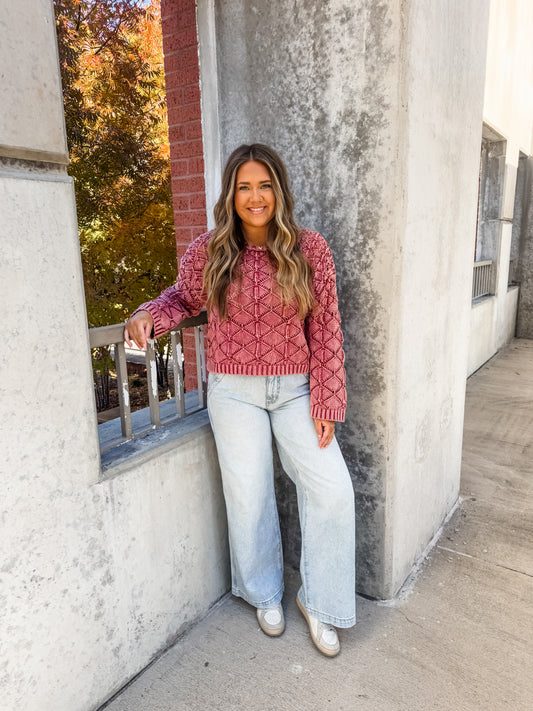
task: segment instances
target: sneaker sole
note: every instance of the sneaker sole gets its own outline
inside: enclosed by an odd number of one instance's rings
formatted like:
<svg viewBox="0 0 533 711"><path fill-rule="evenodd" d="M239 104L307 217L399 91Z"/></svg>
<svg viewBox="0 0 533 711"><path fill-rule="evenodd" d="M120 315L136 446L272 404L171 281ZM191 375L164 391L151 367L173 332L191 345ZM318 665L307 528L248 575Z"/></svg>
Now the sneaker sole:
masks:
<svg viewBox="0 0 533 711"><path fill-rule="evenodd" d="M334 657L338 655L340 651L340 647L336 650L330 650L320 645L319 641L318 641L313 633L310 621L307 612L301 602L298 596L296 600L298 606L308 625L309 630L311 638L314 644L319 651L326 656L330 657Z"/></svg>

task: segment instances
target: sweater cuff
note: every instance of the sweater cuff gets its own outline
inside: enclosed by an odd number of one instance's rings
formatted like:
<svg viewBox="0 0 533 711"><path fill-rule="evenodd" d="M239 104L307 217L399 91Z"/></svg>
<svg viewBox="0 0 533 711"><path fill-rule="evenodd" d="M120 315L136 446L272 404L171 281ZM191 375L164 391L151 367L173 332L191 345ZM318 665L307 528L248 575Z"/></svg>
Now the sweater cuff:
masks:
<svg viewBox="0 0 533 711"><path fill-rule="evenodd" d="M345 408L332 409L325 407L321 405L313 405L311 408L311 417L314 419L321 419L331 421L344 422L345 418Z"/></svg>
<svg viewBox="0 0 533 711"><path fill-rule="evenodd" d="M167 331L162 326L160 315L160 311L158 307L152 302L146 302L140 305L131 315L130 318L136 314L141 311L146 311L150 313L153 319L154 324L152 330L150 337L151 339L155 339L164 334Z"/></svg>

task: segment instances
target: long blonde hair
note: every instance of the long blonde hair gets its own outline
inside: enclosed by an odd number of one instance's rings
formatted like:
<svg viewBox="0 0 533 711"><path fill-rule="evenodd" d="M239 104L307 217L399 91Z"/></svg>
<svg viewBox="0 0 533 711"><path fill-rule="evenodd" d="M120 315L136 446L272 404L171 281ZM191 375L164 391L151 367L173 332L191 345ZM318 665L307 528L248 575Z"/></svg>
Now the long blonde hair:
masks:
<svg viewBox="0 0 533 711"><path fill-rule="evenodd" d="M246 244L240 219L235 210L234 199L237 172L241 166L250 161L256 161L264 165L269 172L275 199L275 214L268 227L267 244L270 259L277 269L276 278L282 303L286 305L296 300L299 315L302 320L315 304L312 288L312 268L298 247L299 228L293 218L294 201L289 188L286 169L280 158L272 148L262 144L239 146L229 157L223 173L221 194L214 208L215 226L213 235L208 244L208 261L203 274L208 309L215 307L221 318L227 317L227 293L232 282L240 277L239 270L242 252Z"/></svg>

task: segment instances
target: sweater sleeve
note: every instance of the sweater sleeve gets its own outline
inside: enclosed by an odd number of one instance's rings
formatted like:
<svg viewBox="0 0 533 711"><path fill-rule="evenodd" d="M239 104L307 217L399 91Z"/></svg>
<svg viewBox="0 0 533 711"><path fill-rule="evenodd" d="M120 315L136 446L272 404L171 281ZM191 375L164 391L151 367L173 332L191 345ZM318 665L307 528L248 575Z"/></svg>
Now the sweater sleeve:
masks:
<svg viewBox="0 0 533 711"><path fill-rule="evenodd" d="M156 338L169 331L186 318L198 315L206 303L206 296L203 285L203 272L207 259L207 235L200 235L188 248L180 262L179 271L176 283L152 301L141 304L134 312L147 311L152 315L154 323L152 337Z"/></svg>
<svg viewBox="0 0 533 711"><path fill-rule="evenodd" d="M338 309L335 268L332 255L328 245L320 235L316 235L318 243L317 257L313 264L314 271L313 284L314 293L317 304L306 318L305 326L307 339L310 351L310 375L311 417L316 418L344 422L346 407L346 392L343 343L340 315Z"/></svg>

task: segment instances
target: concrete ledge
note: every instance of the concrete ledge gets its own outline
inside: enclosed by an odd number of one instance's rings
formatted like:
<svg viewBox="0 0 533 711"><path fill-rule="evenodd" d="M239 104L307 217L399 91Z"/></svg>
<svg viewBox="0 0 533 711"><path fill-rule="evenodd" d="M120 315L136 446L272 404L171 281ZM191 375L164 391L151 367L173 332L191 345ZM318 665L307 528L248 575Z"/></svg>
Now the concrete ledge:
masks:
<svg viewBox="0 0 533 711"><path fill-rule="evenodd" d="M484 295L472 300L471 304L472 308L475 308L492 300L494 301L496 298L494 294L487 294L489 295Z"/></svg>
<svg viewBox="0 0 533 711"><path fill-rule="evenodd" d="M0 144L0 156L23 160L46 162L68 166L69 162L68 155L59 152L36 149L19 146L9 146L4 144Z"/></svg>
<svg viewBox="0 0 533 711"><path fill-rule="evenodd" d="M123 443L101 454L102 479L109 479L129 470L137 467L155 457L184 445L200 435L211 431L207 410L203 410L185 418L152 431L143 436Z"/></svg>

